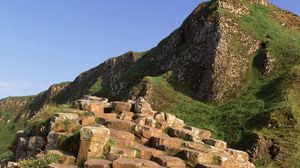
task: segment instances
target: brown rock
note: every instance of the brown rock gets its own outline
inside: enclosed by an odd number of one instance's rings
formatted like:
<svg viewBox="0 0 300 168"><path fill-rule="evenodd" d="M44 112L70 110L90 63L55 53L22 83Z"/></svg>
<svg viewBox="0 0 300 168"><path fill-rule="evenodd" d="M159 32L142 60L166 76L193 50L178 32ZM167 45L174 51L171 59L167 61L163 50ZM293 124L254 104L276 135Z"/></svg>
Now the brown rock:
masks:
<svg viewBox="0 0 300 168"><path fill-rule="evenodd" d="M201 139L197 136L199 135L195 133L190 130L181 128L169 128L168 131L168 135L172 137L177 137L187 141L197 142L201 142Z"/></svg>
<svg viewBox="0 0 300 168"><path fill-rule="evenodd" d="M110 168L110 167L112 164L112 162L107 160L95 159L89 159L85 162L84 167L85 168Z"/></svg>
<svg viewBox="0 0 300 168"><path fill-rule="evenodd" d="M142 97L139 97L136 101L134 105L134 112L137 113L149 114L149 115L153 116L155 113L152 109L150 104Z"/></svg>
<svg viewBox="0 0 300 168"><path fill-rule="evenodd" d="M128 132L115 130L111 129L110 132L110 139L114 141L115 142L115 146L120 147L122 147L129 148L134 146L135 138L136 137L132 134Z"/></svg>
<svg viewBox="0 0 300 168"><path fill-rule="evenodd" d="M136 136L143 137L147 139L151 139L149 138L154 137L163 136L164 134L162 130L149 127L146 126L136 125L134 129L135 133Z"/></svg>
<svg viewBox="0 0 300 168"><path fill-rule="evenodd" d="M161 168L161 166L160 166L154 162L146 160L138 159L131 159L123 158L119 158L119 159L114 161L113 164L113 168Z"/></svg>
<svg viewBox="0 0 300 168"><path fill-rule="evenodd" d="M85 118L81 119L81 125L86 126L88 126L94 124L96 119L94 116L86 116L88 117L83 117Z"/></svg>
<svg viewBox="0 0 300 168"><path fill-rule="evenodd" d="M78 114L70 113L58 113L53 117L51 118L50 125L50 131L65 133L72 133L79 129L79 121L80 119Z"/></svg>
<svg viewBox="0 0 300 168"><path fill-rule="evenodd" d="M127 120L131 121L133 116L134 116L134 113L132 112L123 111L123 112L119 114L118 118L122 120Z"/></svg>
<svg viewBox="0 0 300 168"><path fill-rule="evenodd" d="M145 147L147 146L137 144L136 147L135 147L138 152L138 157L142 159L149 160L153 157L160 156L166 155L165 154L165 152L163 151L157 150L153 148Z"/></svg>
<svg viewBox="0 0 300 168"><path fill-rule="evenodd" d="M164 167L177 168L185 168L186 166L183 160L180 159L176 157L166 156L156 156L158 157L154 157L151 159L160 165Z"/></svg>
<svg viewBox="0 0 300 168"><path fill-rule="evenodd" d="M98 158L102 157L103 153L103 149L110 137L110 130L102 126L100 127L95 127L87 126L89 127L85 127L81 128L80 133L80 140L81 140L80 144L80 148L77 159L77 163L78 165L82 165L88 158Z"/></svg>
<svg viewBox="0 0 300 168"><path fill-rule="evenodd" d="M67 133L61 133L52 131L48 134L47 139L47 144L46 148L51 150L52 149L56 149L60 148L63 142L62 140L70 136L71 135L73 134Z"/></svg>
<svg viewBox="0 0 300 168"><path fill-rule="evenodd" d="M162 137L152 137L150 141L151 148L152 147L154 147L158 149L165 150L167 146L168 147L181 147L183 141L179 139L175 138L168 137L164 136L160 136Z"/></svg>
<svg viewBox="0 0 300 168"><path fill-rule="evenodd" d="M108 160L112 161L116 160L120 158L130 158L132 159L136 157L137 153L137 151L132 149L123 148L115 147L111 147L110 151L108 155Z"/></svg>
<svg viewBox="0 0 300 168"><path fill-rule="evenodd" d="M179 154L181 158L189 162L190 163L192 167L194 167L199 164L201 163L201 164L205 163L210 164L213 162L214 157L213 153L212 155L209 151L201 150L203 151L198 151L187 149L183 149Z"/></svg>
<svg viewBox="0 0 300 168"><path fill-rule="evenodd" d="M73 165L68 165L62 164L52 163L54 164L50 164L46 167L49 168L79 168L77 166Z"/></svg>
<svg viewBox="0 0 300 168"><path fill-rule="evenodd" d="M227 150L226 148L226 152L228 152L233 158L242 162L246 162L249 161L249 157L248 153L247 153L243 151L232 149L228 148Z"/></svg>
<svg viewBox="0 0 300 168"><path fill-rule="evenodd" d="M223 167L219 165L207 164L203 164L202 163L198 164L195 168L223 168Z"/></svg>
<svg viewBox="0 0 300 168"><path fill-rule="evenodd" d="M213 146L217 148L224 149L228 148L227 147L227 143L223 141L214 139L212 138L208 139L204 139L202 140L205 144Z"/></svg>
<svg viewBox="0 0 300 168"><path fill-rule="evenodd" d="M131 132L133 132L131 131L135 128L134 127L136 124L130 121L123 120L117 119L110 119L108 122L107 127L108 125L108 128L122 131Z"/></svg>
<svg viewBox="0 0 300 168"><path fill-rule="evenodd" d="M189 130L193 132L193 133L198 135L199 137L199 138L203 139L207 139L211 138L212 134L210 131L197 128L188 126L184 126L184 128Z"/></svg>
<svg viewBox="0 0 300 168"><path fill-rule="evenodd" d="M116 102L112 102L112 110L117 113L122 113L124 111L131 111L132 105L132 103L128 102L122 102L118 101Z"/></svg>
<svg viewBox="0 0 300 168"><path fill-rule="evenodd" d="M47 153L50 154L55 154L60 156L60 158L59 163L63 164L72 165L70 164L75 164L76 160L75 156L74 156L70 154L65 153L64 151L54 150L48 150Z"/></svg>

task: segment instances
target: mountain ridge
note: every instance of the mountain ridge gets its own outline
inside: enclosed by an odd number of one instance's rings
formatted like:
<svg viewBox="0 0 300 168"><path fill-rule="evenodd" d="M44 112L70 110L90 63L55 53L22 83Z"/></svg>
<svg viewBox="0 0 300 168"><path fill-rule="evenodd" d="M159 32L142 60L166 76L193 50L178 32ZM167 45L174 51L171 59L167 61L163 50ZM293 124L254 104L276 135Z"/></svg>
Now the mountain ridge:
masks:
<svg viewBox="0 0 300 168"><path fill-rule="evenodd" d="M262 144L257 143L241 144L240 148L246 149L245 145L255 150L252 156L257 157L264 164L273 164L274 159L269 160L269 148L279 145L273 134L277 135L275 128L279 130L281 126L273 126L273 124L291 127L284 117L297 119L297 110L289 110L285 113L277 112L282 103L290 102L292 107L297 106L294 99L281 99L280 95L275 95L266 89L274 87L274 83L283 82L290 78L291 69L300 63L297 44L300 44L299 32L300 18L288 12L280 10L265 0L214 0L199 5L177 30L172 33L155 47L144 53L129 52L115 58L110 59L96 67L81 74L72 82L51 86L49 90L29 99L28 109L24 109L26 116L33 116L46 105L67 104L79 99L84 95L89 94L119 100L134 99L141 96L145 97L152 104L155 109L174 111L185 119L194 124L199 124L187 115L194 116L202 122L201 127L207 127L214 131L225 132L227 127L233 129L227 138L240 137L235 140L228 140L237 146L250 132L259 132L253 141L260 141ZM241 127L247 123L220 127L216 118L223 116L222 111L230 112L227 117L249 123L253 120L263 122L253 124L268 128L257 131L255 127L251 126ZM213 122L207 121L200 116L210 117ZM284 163L287 158L280 158L278 164ZM298 132L297 123L290 128ZM284 90L282 86L279 94L285 96ZM251 101L255 106L251 110ZM241 114L241 118L233 115ZM268 141L273 142L263 146ZM164 97L165 101L158 101ZM287 109L291 108L287 105Z"/></svg>

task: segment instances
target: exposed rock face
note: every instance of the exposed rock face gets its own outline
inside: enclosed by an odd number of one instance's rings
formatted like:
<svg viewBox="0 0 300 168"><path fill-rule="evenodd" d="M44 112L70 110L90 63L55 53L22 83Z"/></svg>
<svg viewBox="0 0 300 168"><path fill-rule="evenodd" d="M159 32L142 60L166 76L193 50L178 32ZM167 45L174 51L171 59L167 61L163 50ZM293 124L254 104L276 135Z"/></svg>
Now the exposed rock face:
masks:
<svg viewBox="0 0 300 168"><path fill-rule="evenodd" d="M163 167L174 168L185 168L200 167L204 165L210 165L213 167L234 168L249 168L256 167L250 163L248 154L244 152L227 148L226 142L210 138L211 134L209 131L188 126L181 120L175 116L168 113L160 112L149 113L151 106L143 98L139 98L137 104L139 108L131 108L132 118L121 119L123 113L121 109L127 108L127 103L130 102L131 106L135 103L131 101L123 102L111 102L118 105L116 112L116 106L112 106L111 113L104 113L97 117L97 124L92 123L89 125L81 126L79 138L75 138L77 135L75 130L64 129L56 130L51 127L52 131L47 134L47 143L43 137L26 135L20 131L20 136L16 152L18 161L32 157L37 157L43 153L60 155L59 163L49 165L49 167L72 167L83 166L87 168L101 167L106 168L130 168L134 167L157 168ZM54 119L50 126L58 122L62 122L70 120L78 122L78 114L72 113L57 113L52 118ZM69 150L65 151L64 144L69 143L80 143L79 151L74 150L69 154ZM146 122L140 122L145 118L152 119L151 122L156 124L150 124ZM166 127L162 127L165 123ZM97 100L102 102L102 99Z"/></svg>

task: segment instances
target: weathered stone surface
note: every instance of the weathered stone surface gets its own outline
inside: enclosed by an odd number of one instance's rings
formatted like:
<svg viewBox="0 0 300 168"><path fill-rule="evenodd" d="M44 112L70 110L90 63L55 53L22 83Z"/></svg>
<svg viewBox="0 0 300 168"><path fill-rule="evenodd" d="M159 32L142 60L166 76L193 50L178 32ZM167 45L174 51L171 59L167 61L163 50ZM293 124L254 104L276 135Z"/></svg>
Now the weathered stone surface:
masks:
<svg viewBox="0 0 300 168"><path fill-rule="evenodd" d="M192 134L196 134L202 139L207 139L211 138L212 133L210 131L201 129L199 128L197 128L189 126L185 126L184 128L190 130L192 132L194 133Z"/></svg>
<svg viewBox="0 0 300 168"><path fill-rule="evenodd" d="M33 136L32 138L31 136L28 142L27 155L27 157L32 157L36 155L42 151L46 144L45 140L41 137L37 136Z"/></svg>
<svg viewBox="0 0 300 168"><path fill-rule="evenodd" d="M79 105L81 110L88 111L94 113L96 117L100 117L104 112L104 108L107 106L108 100L108 99L96 97L94 96L87 96L87 95L82 98L83 99L77 100L77 102Z"/></svg>
<svg viewBox="0 0 300 168"><path fill-rule="evenodd" d="M124 111L131 111L132 105L132 103L128 102L122 102L118 101L116 102L112 102L112 110L117 113L120 113Z"/></svg>
<svg viewBox="0 0 300 168"><path fill-rule="evenodd" d="M123 120L127 120L131 121L133 116L134 116L134 113L132 112L127 111L123 111L123 112L119 114L118 118Z"/></svg>
<svg viewBox="0 0 300 168"><path fill-rule="evenodd" d="M114 118L111 118L106 120L107 124L107 126L108 128L122 131L131 132L136 124L130 121L122 120Z"/></svg>
<svg viewBox="0 0 300 168"><path fill-rule="evenodd" d="M107 160L97 159L89 159L85 162L84 167L85 168L110 168L110 167L112 164L112 162Z"/></svg>
<svg viewBox="0 0 300 168"><path fill-rule="evenodd" d="M223 167L219 165L209 164L203 164L202 163L198 164L195 168L223 168Z"/></svg>
<svg viewBox="0 0 300 168"><path fill-rule="evenodd" d="M63 152L65 151L53 150L49 150L48 149L47 154L55 154L60 156L60 160L59 161L61 164L74 165L76 161L76 157L70 154Z"/></svg>
<svg viewBox="0 0 300 168"><path fill-rule="evenodd" d="M114 161L113 164L113 168L161 168L161 166L160 166L154 162L146 160L138 159L133 159L121 158L119 159Z"/></svg>
<svg viewBox="0 0 300 168"><path fill-rule="evenodd" d="M180 159L176 157L168 156L156 156L151 159L160 165L164 167L177 168L185 168L186 166L186 165L183 160Z"/></svg>
<svg viewBox="0 0 300 168"><path fill-rule="evenodd" d="M57 148L61 147L62 143L62 140L67 137L71 135L72 134L66 133L61 133L52 131L48 134L47 139L47 143L46 148L49 149L59 149Z"/></svg>
<svg viewBox="0 0 300 168"><path fill-rule="evenodd" d="M187 141L197 142L201 142L201 138L195 133L189 130L181 128L169 128L168 131L168 135L172 137L177 137Z"/></svg>
<svg viewBox="0 0 300 168"><path fill-rule="evenodd" d="M136 157L137 153L137 151L132 149L123 148L115 147L114 146L110 148L110 151L108 155L108 160L112 161L116 160L120 158L130 158L132 159Z"/></svg>
<svg viewBox="0 0 300 168"><path fill-rule="evenodd" d="M73 165L68 165L62 164L52 163L54 164L50 164L46 167L49 168L79 168L77 166Z"/></svg>
<svg viewBox="0 0 300 168"><path fill-rule="evenodd" d="M115 143L114 145L118 147L125 147L129 148L134 146L135 142L135 136L129 132L115 130L111 129L110 132L110 139Z"/></svg>
<svg viewBox="0 0 300 168"><path fill-rule="evenodd" d="M164 134L162 130L149 127L138 125L136 125L134 129L135 135L138 136L146 138L146 139L150 139L152 137L156 137L163 136Z"/></svg>
<svg viewBox="0 0 300 168"><path fill-rule="evenodd" d="M78 114L70 113L58 113L53 117L51 118L50 125L50 131L60 132L65 133L71 133L76 131L79 127L79 121L80 119Z"/></svg>
<svg viewBox="0 0 300 168"><path fill-rule="evenodd" d="M80 140L81 140L80 144L80 148L77 159L77 163L78 165L82 165L88 158L98 158L102 157L103 153L103 150L104 146L109 139L110 137L110 130L104 127L94 127L88 126L90 127L85 127L81 128L80 133Z"/></svg>
<svg viewBox="0 0 300 168"><path fill-rule="evenodd" d="M214 139L212 138L208 139L204 139L202 140L205 144L213 146L217 148L223 149L227 148L227 143L223 141Z"/></svg>
<svg viewBox="0 0 300 168"><path fill-rule="evenodd" d="M152 109L150 104L142 97L139 97L136 101L134 105L134 111L135 113L139 113L148 114L153 116L155 113Z"/></svg>
<svg viewBox="0 0 300 168"><path fill-rule="evenodd" d="M152 137L150 141L151 147L154 147L158 149L165 150L167 146L174 147L181 147L181 146L183 142L182 140L175 138L174 138L163 136L159 137Z"/></svg>
<svg viewBox="0 0 300 168"><path fill-rule="evenodd" d="M157 150L153 148L145 147L147 146L137 144L135 148L138 152L138 157L142 159L149 160L153 157L160 156L161 156L165 155L165 152L160 150Z"/></svg>
<svg viewBox="0 0 300 168"><path fill-rule="evenodd" d="M179 154L181 158L187 161L191 164L190 166L194 167L199 164L201 163L205 163L210 164L213 162L214 156L213 154L209 153L209 152L204 150L200 151L198 149L198 151L187 149L183 149Z"/></svg>
<svg viewBox="0 0 300 168"><path fill-rule="evenodd" d="M242 162L247 162L249 161L249 157L248 153L247 153L243 151L232 149L228 148L227 150L226 148L226 152L228 152L233 158Z"/></svg>
<svg viewBox="0 0 300 168"><path fill-rule="evenodd" d="M8 162L7 164L7 168L20 168L20 167L19 163L15 162Z"/></svg>
<svg viewBox="0 0 300 168"><path fill-rule="evenodd" d="M28 141L29 143L28 138L19 138L16 152L16 158L17 162L19 160L25 159L27 157L28 143Z"/></svg>
<svg viewBox="0 0 300 168"><path fill-rule="evenodd" d="M87 126L94 124L96 119L94 116L86 116L88 117L83 117L85 118L81 119L80 123L82 124L80 125Z"/></svg>

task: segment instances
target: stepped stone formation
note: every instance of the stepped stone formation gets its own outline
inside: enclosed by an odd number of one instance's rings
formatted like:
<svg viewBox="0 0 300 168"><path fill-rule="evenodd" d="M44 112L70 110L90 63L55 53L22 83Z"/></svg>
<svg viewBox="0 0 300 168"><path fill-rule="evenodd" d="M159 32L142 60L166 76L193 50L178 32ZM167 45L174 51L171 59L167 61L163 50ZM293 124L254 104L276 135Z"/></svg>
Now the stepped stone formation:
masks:
<svg viewBox="0 0 300 168"><path fill-rule="evenodd" d="M38 132L30 133L23 131L18 131L18 142L16 152L17 161L33 157L38 157L44 154L55 154L60 156L60 163L54 163L47 166L50 168L78 167L93 168L158 168L162 167L169 168L187 168L191 167L202 168L254 168L255 166L249 162L249 155L245 152L228 148L226 142L219 140L213 139L210 131L185 125L184 121L171 114L152 110L151 106L143 97L139 97L135 102L131 100L126 102L109 102L105 99L89 96L85 96L77 102L81 110L74 110L74 112L64 113L59 112L52 117L46 129L46 135L42 135ZM18 163L9 162L9 167L18 167Z"/></svg>

